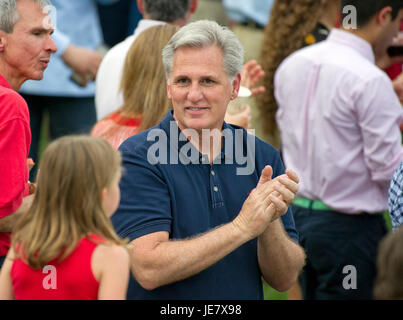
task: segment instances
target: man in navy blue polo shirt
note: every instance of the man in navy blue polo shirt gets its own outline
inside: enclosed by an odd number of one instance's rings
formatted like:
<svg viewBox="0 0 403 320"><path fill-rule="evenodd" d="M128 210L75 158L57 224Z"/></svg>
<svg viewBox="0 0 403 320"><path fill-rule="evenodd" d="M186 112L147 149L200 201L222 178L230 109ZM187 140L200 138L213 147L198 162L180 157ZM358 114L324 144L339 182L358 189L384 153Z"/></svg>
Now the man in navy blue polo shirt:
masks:
<svg viewBox="0 0 403 320"><path fill-rule="evenodd" d="M229 102L237 97L244 50L232 32L211 21L198 21L181 28L172 38L163 51L163 59L167 77L167 89L173 108L159 125L126 140L119 149L122 153L125 172L121 181L121 203L112 220L120 236L129 238L133 247L131 266L135 279L131 279L128 291L128 299L263 299L262 276L275 290L286 291L295 282L304 263L305 255L298 243L298 238L291 212L288 208L298 188L298 176L291 170L284 171L278 152L272 147L238 127L226 124L223 119Z"/></svg>

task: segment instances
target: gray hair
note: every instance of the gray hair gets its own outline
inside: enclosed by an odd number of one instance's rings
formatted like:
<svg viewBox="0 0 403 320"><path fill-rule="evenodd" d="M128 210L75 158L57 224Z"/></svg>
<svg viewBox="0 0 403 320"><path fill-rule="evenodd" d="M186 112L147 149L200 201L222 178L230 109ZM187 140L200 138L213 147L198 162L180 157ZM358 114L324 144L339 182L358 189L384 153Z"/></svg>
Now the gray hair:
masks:
<svg viewBox="0 0 403 320"><path fill-rule="evenodd" d="M0 29L7 33L12 33L15 24L19 18L17 8L17 4L18 0L0 0ZM50 0L30 0L35 2L42 8L50 4Z"/></svg>
<svg viewBox="0 0 403 320"><path fill-rule="evenodd" d="M233 32L226 27L221 26L214 21L205 20L201 20L189 24L183 27L176 32L162 51L162 57L165 70L168 77L170 76L173 66L174 55L176 50L181 47L201 48L216 45L222 49L224 69L227 75L232 81L241 70L242 68L244 57L244 50L238 39Z"/></svg>
<svg viewBox="0 0 403 320"><path fill-rule="evenodd" d="M185 18L187 12L188 12L191 0L144 0L144 8L145 12L149 15L151 19L171 23Z"/></svg>

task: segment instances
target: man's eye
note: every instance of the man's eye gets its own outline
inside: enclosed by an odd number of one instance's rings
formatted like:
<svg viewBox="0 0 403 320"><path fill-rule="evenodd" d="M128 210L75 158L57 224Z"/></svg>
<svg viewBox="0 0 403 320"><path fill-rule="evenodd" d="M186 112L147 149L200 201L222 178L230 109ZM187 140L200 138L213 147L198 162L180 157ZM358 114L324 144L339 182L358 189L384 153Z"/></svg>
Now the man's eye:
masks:
<svg viewBox="0 0 403 320"><path fill-rule="evenodd" d="M190 81L188 79L184 78L179 78L181 79L177 79L176 82L177 84L182 85L186 84Z"/></svg>
<svg viewBox="0 0 403 320"><path fill-rule="evenodd" d="M203 78L202 83L207 84L212 84L215 82L213 80L209 79L204 79Z"/></svg>

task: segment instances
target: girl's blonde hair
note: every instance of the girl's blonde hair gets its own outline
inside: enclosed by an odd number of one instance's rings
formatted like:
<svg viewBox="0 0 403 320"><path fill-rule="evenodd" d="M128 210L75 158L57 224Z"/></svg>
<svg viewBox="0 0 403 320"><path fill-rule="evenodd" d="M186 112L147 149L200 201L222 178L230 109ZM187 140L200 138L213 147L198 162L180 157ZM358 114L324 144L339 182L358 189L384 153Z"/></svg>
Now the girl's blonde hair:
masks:
<svg viewBox="0 0 403 320"><path fill-rule="evenodd" d="M115 232L109 218L103 209L101 195L103 189L109 187L121 168L121 158L119 153L113 149L107 141L100 138L88 136L67 136L56 140L49 145L44 152L41 161L37 181L37 190L31 208L21 216L12 234L12 246L18 257L24 261L33 268L41 268L55 258L62 260L72 252L81 238L95 234L116 244L124 244L128 241L121 240Z"/></svg>
<svg viewBox="0 0 403 320"><path fill-rule="evenodd" d="M167 96L165 77L161 54L162 50L172 36L180 28L169 24L165 24L152 27L145 30L138 36L132 45L126 57L124 67L123 75L120 88L123 93L124 105L118 110L124 114L133 114L140 115L142 119L138 132L141 132L159 123L163 118L171 107L170 102Z"/></svg>
<svg viewBox="0 0 403 320"><path fill-rule="evenodd" d="M266 87L266 91L257 97L257 103L261 116L261 120L262 126L265 132L272 135L276 134L277 128L275 116L278 107L274 95L274 74L281 62L288 56L302 47L306 36L313 31L324 11L329 1L336 1L334 0L276 0L273 5L269 22L265 29L260 58L259 62L265 72L262 84Z"/></svg>

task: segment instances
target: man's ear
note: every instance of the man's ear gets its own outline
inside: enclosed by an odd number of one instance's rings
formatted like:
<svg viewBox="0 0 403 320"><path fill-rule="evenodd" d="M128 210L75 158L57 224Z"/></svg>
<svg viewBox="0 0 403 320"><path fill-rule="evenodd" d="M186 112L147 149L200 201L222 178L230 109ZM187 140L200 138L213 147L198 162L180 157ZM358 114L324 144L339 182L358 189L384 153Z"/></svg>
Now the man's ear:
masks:
<svg viewBox="0 0 403 320"><path fill-rule="evenodd" d="M391 6L388 6L383 8L377 13L376 18L376 20L379 25L383 27L387 25L391 22L392 18L392 12L393 10Z"/></svg>
<svg viewBox="0 0 403 320"><path fill-rule="evenodd" d="M234 79L232 83L232 97L231 95L232 100L238 97L238 93L240 88L241 79L241 75L239 72Z"/></svg>
<svg viewBox="0 0 403 320"><path fill-rule="evenodd" d="M167 95L168 99L171 99L172 97L171 92L171 88L170 81L167 75L166 78L166 83Z"/></svg>
<svg viewBox="0 0 403 320"><path fill-rule="evenodd" d="M6 33L4 31L0 30L0 52L3 52L5 47L7 43Z"/></svg>

